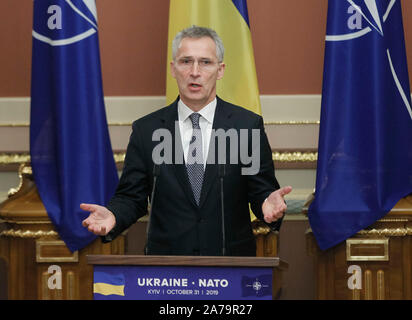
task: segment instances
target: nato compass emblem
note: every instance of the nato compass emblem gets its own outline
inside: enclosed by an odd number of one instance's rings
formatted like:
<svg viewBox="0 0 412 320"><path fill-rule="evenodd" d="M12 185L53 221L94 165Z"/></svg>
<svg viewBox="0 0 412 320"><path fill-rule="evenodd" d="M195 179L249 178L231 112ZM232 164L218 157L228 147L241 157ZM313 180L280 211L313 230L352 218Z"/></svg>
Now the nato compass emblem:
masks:
<svg viewBox="0 0 412 320"><path fill-rule="evenodd" d="M242 277L242 287L243 289L242 296L257 296L255 297L271 296L272 294L272 289L271 285L272 279L272 275L259 275L261 276L253 277L248 277L246 276Z"/></svg>
<svg viewBox="0 0 412 320"><path fill-rule="evenodd" d="M356 11L357 15L367 22L367 26L359 30L347 33L348 27L347 25L338 27L343 32L335 35L326 35L326 42L340 42L351 41L362 38L372 32L376 32L383 38L385 38L385 24L390 17L392 9L397 0L387 0L387 6L384 5L376 0L346 0L350 6L349 13L351 9ZM393 79L412 120L412 110L407 95L400 82L391 57L390 49L386 49L386 53L388 64L392 74ZM352 28L356 30L358 28Z"/></svg>
<svg viewBox="0 0 412 320"><path fill-rule="evenodd" d="M268 285L263 285L258 281L260 280L256 278L252 285L252 288L257 292L263 288L261 287L268 287Z"/></svg>
<svg viewBox="0 0 412 320"><path fill-rule="evenodd" d="M52 1L34 0L34 18L32 34L33 38L52 46L65 46L79 42L93 35L97 32L97 14L95 0L58 0Z"/></svg>

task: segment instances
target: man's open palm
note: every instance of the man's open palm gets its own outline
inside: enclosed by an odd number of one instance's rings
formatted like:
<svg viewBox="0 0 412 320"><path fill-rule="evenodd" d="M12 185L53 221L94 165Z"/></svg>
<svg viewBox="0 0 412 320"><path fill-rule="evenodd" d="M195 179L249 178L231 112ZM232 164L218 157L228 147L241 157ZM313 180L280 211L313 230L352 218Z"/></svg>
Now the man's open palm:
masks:
<svg viewBox="0 0 412 320"><path fill-rule="evenodd" d="M88 228L89 231L97 235L101 236L105 235L112 230L116 223L115 217L112 212L105 207L99 205L91 204L81 204L80 207L82 210L89 211L90 213L89 217L82 221L82 225Z"/></svg>
<svg viewBox="0 0 412 320"><path fill-rule="evenodd" d="M287 208L284 200L284 196L288 194L292 191L292 186L288 186L279 189L271 193L262 205L262 210L264 217L265 222L270 223L280 219L283 215Z"/></svg>

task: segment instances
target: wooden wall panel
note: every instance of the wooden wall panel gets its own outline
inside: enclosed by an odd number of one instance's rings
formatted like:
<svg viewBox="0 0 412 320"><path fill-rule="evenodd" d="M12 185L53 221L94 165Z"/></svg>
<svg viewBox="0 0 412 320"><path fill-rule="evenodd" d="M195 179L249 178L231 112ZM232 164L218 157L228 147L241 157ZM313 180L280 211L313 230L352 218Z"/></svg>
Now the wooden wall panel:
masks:
<svg viewBox="0 0 412 320"><path fill-rule="evenodd" d="M323 62L324 40L326 24L327 0L304 1L300 0L249 0L248 4L251 29L255 55L260 94L321 94ZM104 90L105 95L114 96L165 95L166 59L169 1L163 0L123 0L119 1L107 0L97 1ZM0 5L0 71L0 97L11 96L30 96L32 7L33 0L1 0ZM408 60L412 62L412 2L403 0L403 13ZM412 68L408 70L412 76Z"/></svg>

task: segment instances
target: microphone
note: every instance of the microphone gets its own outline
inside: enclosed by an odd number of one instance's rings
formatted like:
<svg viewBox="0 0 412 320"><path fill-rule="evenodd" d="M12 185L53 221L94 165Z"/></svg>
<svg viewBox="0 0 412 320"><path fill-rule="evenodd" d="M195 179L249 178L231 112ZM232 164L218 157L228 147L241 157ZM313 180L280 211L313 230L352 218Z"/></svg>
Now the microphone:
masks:
<svg viewBox="0 0 412 320"><path fill-rule="evenodd" d="M222 242L223 240L222 247L222 255L225 256L226 254L226 244L225 227L225 223L224 204L224 184L225 168L225 164L219 164L218 171L218 175L220 179L221 202L221 210L222 230Z"/></svg>
<svg viewBox="0 0 412 320"><path fill-rule="evenodd" d="M155 190L156 189L157 177L160 176L160 166L156 164L154 164L153 171L153 185L151 195L150 207L150 211L148 216L148 220L146 230L146 243L144 251L145 255L149 254L148 253L148 244L149 232L151 224L151 219L153 207Z"/></svg>

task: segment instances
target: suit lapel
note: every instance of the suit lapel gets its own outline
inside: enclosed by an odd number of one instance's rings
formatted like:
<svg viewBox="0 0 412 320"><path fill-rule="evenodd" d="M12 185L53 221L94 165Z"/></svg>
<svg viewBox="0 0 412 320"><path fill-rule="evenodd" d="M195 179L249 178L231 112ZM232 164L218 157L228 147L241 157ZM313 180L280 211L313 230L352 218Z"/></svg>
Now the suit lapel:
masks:
<svg viewBox="0 0 412 320"><path fill-rule="evenodd" d="M217 145L211 140L214 139L213 132L218 129L222 129L226 130L232 128L233 125L230 119L231 114L225 106L225 102L218 97L217 98L217 102L212 129L213 129L209 146L208 156L202 188L199 205L200 209L204 204L213 183L216 183L218 176L218 160Z"/></svg>

